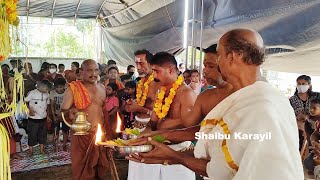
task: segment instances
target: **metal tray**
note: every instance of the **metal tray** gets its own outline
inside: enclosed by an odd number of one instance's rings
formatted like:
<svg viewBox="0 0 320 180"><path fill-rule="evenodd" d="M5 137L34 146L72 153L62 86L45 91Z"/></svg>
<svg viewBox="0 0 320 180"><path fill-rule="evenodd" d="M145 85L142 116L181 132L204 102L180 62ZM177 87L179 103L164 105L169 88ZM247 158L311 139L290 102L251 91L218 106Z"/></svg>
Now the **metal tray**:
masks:
<svg viewBox="0 0 320 180"><path fill-rule="evenodd" d="M153 145L141 145L139 146L114 146L114 149L120 153L123 154L135 153L142 152L147 152L151 151L154 147Z"/></svg>

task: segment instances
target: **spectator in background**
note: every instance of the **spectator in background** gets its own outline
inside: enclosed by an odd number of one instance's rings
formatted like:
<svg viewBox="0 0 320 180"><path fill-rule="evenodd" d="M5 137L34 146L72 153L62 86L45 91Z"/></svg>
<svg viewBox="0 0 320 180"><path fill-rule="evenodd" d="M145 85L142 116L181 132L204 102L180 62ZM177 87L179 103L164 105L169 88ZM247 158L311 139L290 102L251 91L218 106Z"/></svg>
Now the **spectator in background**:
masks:
<svg viewBox="0 0 320 180"><path fill-rule="evenodd" d="M127 128L132 128L133 126L134 118L134 114L131 112L126 112L124 108L127 101L131 99L135 99L136 91L136 84L134 81L130 81L126 83L125 86L124 92L125 92L122 97L119 98L121 106L120 107L121 113L123 116L124 121L123 125L124 129Z"/></svg>
<svg viewBox="0 0 320 180"><path fill-rule="evenodd" d="M198 70L192 70L191 73L191 83L189 85L193 90L196 94L197 95L199 95L201 90L201 87L200 74Z"/></svg>
<svg viewBox="0 0 320 180"><path fill-rule="evenodd" d="M135 66L131 65L130 64L127 68L127 74L128 76L129 74L131 79L135 79L134 75L135 71Z"/></svg>
<svg viewBox="0 0 320 180"><path fill-rule="evenodd" d="M8 99L7 99L9 104L10 102L11 104L12 98L12 97L14 81L13 77L10 76L9 71L9 65L5 64L4 63L1 67L2 69L3 81L6 94Z"/></svg>
<svg viewBox="0 0 320 180"><path fill-rule="evenodd" d="M10 63L13 69L9 71L9 73L12 77L14 74L14 72L21 72L23 69L23 64L21 60L22 59L14 59L10 60Z"/></svg>
<svg viewBox="0 0 320 180"><path fill-rule="evenodd" d="M63 101L63 98L66 87L66 80L63 78L58 78L54 80L54 85L55 89L50 92L50 99L51 109L53 116L53 123L55 132L54 139L55 140L59 137L60 123L61 125L61 129L63 133L63 150L66 151L66 145L68 137L68 133L70 128L62 121L60 113L60 107Z"/></svg>
<svg viewBox="0 0 320 180"><path fill-rule="evenodd" d="M103 83L105 87L110 83L114 83L117 84L118 90L124 89L124 85L118 80L119 72L118 68L113 66L109 68L108 71L108 77L109 77L108 79L103 82L105 83Z"/></svg>
<svg viewBox="0 0 320 180"><path fill-rule="evenodd" d="M116 83L110 83L106 85L106 95L107 95L105 103L106 105L106 109L108 112L108 116L110 117L105 119L109 121L109 123L106 122L105 124L107 124L111 125L111 128L114 134L117 132L115 132L117 123L117 117L116 115L118 111L119 105L119 100L117 96L116 96L118 89L118 87Z"/></svg>
<svg viewBox="0 0 320 180"><path fill-rule="evenodd" d="M49 66L50 64L46 62L43 62L41 66L41 68L39 72L38 73L38 80L41 81L48 75L49 71Z"/></svg>
<svg viewBox="0 0 320 180"><path fill-rule="evenodd" d="M51 83L47 80L43 80L37 84L37 89L30 91L25 100L28 104L29 110L28 129L28 143L30 151L30 154L32 157L33 153L33 146L37 145L39 142L40 146L40 151L43 155L44 153L44 144L46 144L47 140L47 112L49 111L49 107L48 105L50 104L49 93L48 93L51 88Z"/></svg>
<svg viewBox="0 0 320 180"><path fill-rule="evenodd" d="M181 75L184 71L185 73L185 67L184 63L180 63L178 68L179 68L180 73Z"/></svg>
<svg viewBox="0 0 320 180"><path fill-rule="evenodd" d="M314 131L315 127L315 121L313 121L310 117L310 111L309 113L311 99L312 100L316 98L320 98L320 93L312 91L311 78L306 75L302 75L298 77L296 81L297 85L295 94L291 97L290 98L290 103L294 110L296 117L298 125L299 131L299 149L301 150L304 138L307 138L309 145L311 147L310 136ZM307 137L304 137L304 132L306 133Z"/></svg>
<svg viewBox="0 0 320 180"><path fill-rule="evenodd" d="M191 70L186 70L183 72L184 82L187 86L188 85L191 83Z"/></svg>
<svg viewBox="0 0 320 180"><path fill-rule="evenodd" d="M45 78L43 79L49 80L52 84L56 79L60 78L64 78L63 75L57 73L57 65L55 64L50 64L49 67L49 72Z"/></svg>
<svg viewBox="0 0 320 180"><path fill-rule="evenodd" d="M58 66L58 70L59 68L58 74L62 74L60 75L65 76L65 65L63 64L59 64Z"/></svg>
<svg viewBox="0 0 320 180"><path fill-rule="evenodd" d="M82 80L82 77L80 69L77 69L76 72L76 78L77 82L78 80Z"/></svg>
<svg viewBox="0 0 320 180"><path fill-rule="evenodd" d="M38 80L38 74L33 72L32 64L30 62L26 62L28 63L25 63L24 67L25 71L25 73L23 73L24 81L25 95L23 96L26 96L30 91L35 89L36 88L36 84Z"/></svg>
<svg viewBox="0 0 320 180"><path fill-rule="evenodd" d="M102 74L101 72L102 76L101 74L100 84L101 83L105 85L104 82L109 79L108 71L110 67L116 67L118 69L116 65L116 62L113 60L109 60L107 63L106 67L102 68Z"/></svg>
<svg viewBox="0 0 320 180"><path fill-rule="evenodd" d="M123 74L125 75L120 76L121 81L123 85L124 85L131 80L131 75L127 74Z"/></svg>
<svg viewBox="0 0 320 180"><path fill-rule="evenodd" d="M68 83L73 82L71 81L76 81L76 70L79 69L80 66L78 62L72 62L71 65L71 70L66 70L65 73L65 77Z"/></svg>
<svg viewBox="0 0 320 180"><path fill-rule="evenodd" d="M111 67L113 67L117 66L116 61L112 60L108 60L107 65L108 69Z"/></svg>

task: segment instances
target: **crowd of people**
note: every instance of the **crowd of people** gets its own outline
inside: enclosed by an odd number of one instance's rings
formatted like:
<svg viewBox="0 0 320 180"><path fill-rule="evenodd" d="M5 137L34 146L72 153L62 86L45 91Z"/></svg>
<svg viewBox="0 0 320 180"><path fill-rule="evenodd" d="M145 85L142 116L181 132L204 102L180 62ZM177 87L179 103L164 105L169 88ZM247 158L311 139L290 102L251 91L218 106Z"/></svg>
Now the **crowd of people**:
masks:
<svg viewBox="0 0 320 180"><path fill-rule="evenodd" d="M311 77L304 75L297 77L297 92L289 99L265 81L260 74L260 66L264 61L264 46L262 38L257 32L244 29L235 29L224 34L217 44L204 49L203 80L198 69L186 70L183 63L178 65L174 56L166 52L150 53L147 49L139 50L134 53L135 66L129 65L126 73L121 74L115 60L109 60L107 64L99 64L92 60L86 60L81 64L73 62L70 70L65 70L64 65L43 63L38 74L33 72L31 63L25 63L24 68L20 60L10 60L12 70L7 64L2 65L3 76L9 103L11 100L13 76L16 71L22 72L25 80L25 99L30 110L25 126L29 136L30 155L34 145L39 144L41 152L45 153L46 138L48 123L52 125L56 139L60 127L63 133L63 145L65 151L69 135L71 140L71 153L73 179L84 179L103 178L108 165L104 149L92 143L98 124L102 124L107 139L116 138L117 114L122 118L122 131L126 128L137 128L142 133L137 140L131 141L131 145L139 145L147 143L154 145L155 149L148 153L131 154L126 157L129 161L128 180L159 179L195 179L195 173L214 179L303 179L303 169L300 154L304 141L308 142L310 154L303 164L311 173L320 162L320 93L312 92ZM218 133L227 134L238 132L246 134L272 133L272 139L263 141L227 139L199 139L195 142L197 133L214 135ZM79 111L85 111L91 126L88 136L75 136L62 120L61 112L65 114L66 119L72 122ZM172 143L170 146L152 140L153 135L161 135ZM194 154L187 153L195 145ZM136 68L139 76L135 77Z"/></svg>

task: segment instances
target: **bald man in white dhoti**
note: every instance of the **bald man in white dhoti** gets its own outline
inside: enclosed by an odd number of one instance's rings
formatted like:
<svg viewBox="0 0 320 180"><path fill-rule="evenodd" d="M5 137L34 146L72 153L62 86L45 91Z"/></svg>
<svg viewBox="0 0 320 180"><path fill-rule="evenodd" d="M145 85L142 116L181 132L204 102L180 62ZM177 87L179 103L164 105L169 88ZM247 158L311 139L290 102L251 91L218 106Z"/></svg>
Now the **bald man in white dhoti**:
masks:
<svg viewBox="0 0 320 180"><path fill-rule="evenodd" d="M194 157L183 153L173 151L165 145L156 142L150 139L150 143L155 145L155 149L148 153L142 153L134 157L137 162L152 163L161 160L169 159L169 164L182 164L197 173L207 177L212 180L285 180L300 180L304 179L302 164L299 152L299 143L298 130L293 110L290 105L289 100L283 94L266 82L258 81L256 74L264 60L264 47L262 38L257 32L250 30L240 29L230 31L223 35L218 44L218 53L219 57L217 61L224 79L233 86L234 92L211 110L201 125L201 129L196 135L199 139L195 148Z"/></svg>

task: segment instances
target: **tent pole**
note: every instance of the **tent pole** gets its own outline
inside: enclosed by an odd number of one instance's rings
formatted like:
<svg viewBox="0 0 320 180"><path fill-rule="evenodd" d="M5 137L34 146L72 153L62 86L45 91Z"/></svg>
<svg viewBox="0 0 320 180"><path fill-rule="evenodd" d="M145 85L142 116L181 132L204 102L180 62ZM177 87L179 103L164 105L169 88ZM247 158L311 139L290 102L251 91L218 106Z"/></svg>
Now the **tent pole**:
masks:
<svg viewBox="0 0 320 180"><path fill-rule="evenodd" d="M189 22L189 0L185 0L185 13L184 17L185 15L184 24L184 42L183 46L185 49L185 68L188 69L188 62L189 58L188 53L189 52L188 49L189 45L188 47L188 38L189 40L188 36Z"/></svg>
<svg viewBox="0 0 320 180"><path fill-rule="evenodd" d="M204 76L203 75L203 61L202 57L203 53L202 51L203 51L202 47L202 43L203 29L203 18L204 4L204 0L201 0L201 14L200 29L200 60L199 67L200 77Z"/></svg>
<svg viewBox="0 0 320 180"><path fill-rule="evenodd" d="M194 44L195 36L194 38L195 34L195 0L193 0L193 11L192 20L191 39L191 43L192 47L191 56L192 57L191 60L191 69L194 69L195 67L195 42Z"/></svg>

